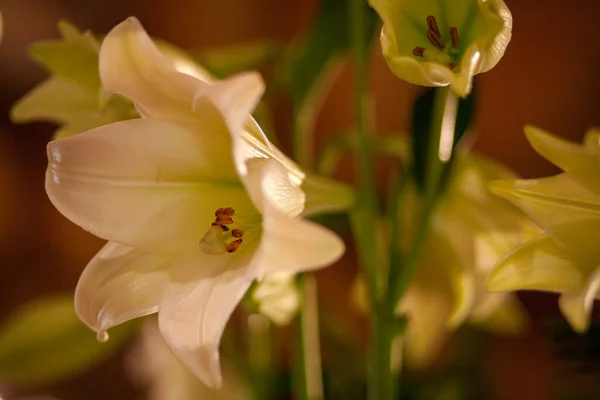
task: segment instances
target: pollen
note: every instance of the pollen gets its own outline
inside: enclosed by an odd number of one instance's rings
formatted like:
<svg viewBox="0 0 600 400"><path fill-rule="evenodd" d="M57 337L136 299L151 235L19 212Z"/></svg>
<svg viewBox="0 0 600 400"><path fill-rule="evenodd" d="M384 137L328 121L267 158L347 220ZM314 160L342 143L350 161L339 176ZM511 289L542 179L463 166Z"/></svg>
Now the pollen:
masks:
<svg viewBox="0 0 600 400"><path fill-rule="evenodd" d="M231 242L227 245L226 250L229 254L230 253L236 252L241 245L243 241L243 239L239 238L241 239L237 239Z"/></svg>
<svg viewBox="0 0 600 400"><path fill-rule="evenodd" d="M434 49L432 49L428 52L426 48L418 46L415 47L412 52L414 56L427 59L429 61L441 62L448 65L451 70L454 70L459 64L456 56L460 42L458 28L454 26L449 28L449 42L444 40L435 16L431 15L426 18L427 30L426 35L427 39Z"/></svg>
<svg viewBox="0 0 600 400"><path fill-rule="evenodd" d="M229 225L234 224L233 218L235 214L235 209L231 207L227 207L217 209L214 214L216 218L200 241L200 249L207 254L215 254L232 253L236 252L243 242L244 230L236 227L232 229Z"/></svg>

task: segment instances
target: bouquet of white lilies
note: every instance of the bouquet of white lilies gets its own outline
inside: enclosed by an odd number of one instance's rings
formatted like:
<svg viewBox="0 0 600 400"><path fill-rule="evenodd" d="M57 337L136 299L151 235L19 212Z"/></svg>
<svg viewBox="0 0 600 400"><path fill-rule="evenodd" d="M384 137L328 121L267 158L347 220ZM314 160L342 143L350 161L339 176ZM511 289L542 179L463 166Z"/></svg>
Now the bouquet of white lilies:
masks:
<svg viewBox="0 0 600 400"><path fill-rule="evenodd" d="M71 290L43 295L11 311L9 319L0 319L0 400L22 399L34 392L66 399L82 397L51 389L117 354L125 354L123 378L143 397L159 400L218 399L436 399L497 398L481 358L491 337L532 335L531 317L514 291L531 290L560 293L558 308L573 331L583 335L594 327L591 309L600 295L600 133L592 128L579 145L528 125L524 135L536 152L562 170L557 176L523 180L498 161L473 150L475 115L480 111L478 74L495 74L512 38L513 17L504 0L321 0L305 34L294 44L260 43L188 52L145 31L143 18L129 17L106 32L83 31L65 20L58 23L61 38L39 41L30 46L31 57L47 71L46 78L13 104L9 114L13 124L46 121L58 126L47 146L46 195L57 211L77 226L107 242L86 265L78 265L79 281ZM378 134L368 70L371 54L382 56L395 78L416 86L408 134ZM317 135L316 122L327 96L341 87L335 84L343 63L353 66L353 82L347 81L354 106L352 127L337 135ZM85 398L130 398L117 391L97 396L88 381ZM14 7L3 9L6 28L10 27ZM75 251L77 243L70 242L61 252ZM339 280L349 282L343 291L336 289ZM11 30L7 28L3 40L10 41ZM0 66L11 61L0 55Z"/></svg>

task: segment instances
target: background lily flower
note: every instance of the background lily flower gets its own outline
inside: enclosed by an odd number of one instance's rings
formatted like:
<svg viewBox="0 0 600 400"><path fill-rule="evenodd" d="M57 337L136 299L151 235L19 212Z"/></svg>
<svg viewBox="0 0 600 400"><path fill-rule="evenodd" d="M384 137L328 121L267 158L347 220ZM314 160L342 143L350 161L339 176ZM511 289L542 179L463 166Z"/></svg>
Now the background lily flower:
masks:
<svg viewBox="0 0 600 400"><path fill-rule="evenodd" d="M260 313L264 315L272 321L279 325L288 325L298 310L299 304L299 295L295 276L287 273L273 273L264 277L253 292L252 297L258 304L258 309Z"/></svg>
<svg viewBox="0 0 600 400"><path fill-rule="evenodd" d="M16 123L24 123L39 120L52 122L60 125L54 136L58 138L64 138L99 126L118 121L138 117L130 101L120 96L110 94L102 90L98 69L98 54L100 47L99 41L90 31L82 32L63 20L58 26L63 40L52 40L35 43L30 48L31 56L52 75L33 89L17 102L11 109L11 120Z"/></svg>
<svg viewBox="0 0 600 400"><path fill-rule="evenodd" d="M517 298L510 293L490 293L486 291L485 281L494 264L508 251L523 240L526 217L510 204L497 198L488 192L486 185L490 180L514 175L499 164L481 156L462 154L456 160L452 179L433 217L431 229L417 271L397 309L398 314L406 314L409 321L402 348L406 362L415 367L423 367L433 363L452 331L464 323L474 324L486 330L500 334L518 334L526 327L526 317ZM413 187L406 190L401 198L403 226L407 227L401 240L401 246L405 251L411 243L411 217L419 214L420 201Z"/></svg>
<svg viewBox="0 0 600 400"><path fill-rule="evenodd" d="M372 7L376 10L383 22L381 41L383 54L392 72L400 78L414 84L426 86L450 86L457 95L465 97L471 92L473 76L489 70L495 66L502 57L511 38L512 16L503 0L466 0L444 1L424 0L420 1L408 0L368 0Z"/></svg>
<svg viewBox="0 0 600 400"><path fill-rule="evenodd" d="M562 169L564 173L548 178L494 182L490 187L495 193L513 202L531 217L533 221L543 229L545 233L516 248L499 263L488 279L488 288L499 291L525 289L549 291L561 293L559 304L561 310L575 331L582 332L588 329L594 299L599 298L600 278L600 248L598 244L600 234L600 132L592 129L586 134L583 145L576 145L532 127L526 127L525 131L529 141L538 153Z"/></svg>
<svg viewBox="0 0 600 400"><path fill-rule="evenodd" d="M109 242L85 268L76 291L76 309L80 318L103 338L111 326L158 311L160 330L172 350L203 382L212 387L221 385L218 347L223 330L231 313L252 282L270 273L295 273L322 267L336 260L344 250L343 242L333 233L318 225L301 219L307 197L300 187L306 175L270 143L249 115L263 91L263 82L256 73L245 73L211 85L178 71L153 43L136 19L130 18L112 30L104 40L100 53L100 74L104 90L129 98L143 118L114 123L65 139L51 142L48 147L49 164L46 182L47 193L58 210L75 223Z"/></svg>

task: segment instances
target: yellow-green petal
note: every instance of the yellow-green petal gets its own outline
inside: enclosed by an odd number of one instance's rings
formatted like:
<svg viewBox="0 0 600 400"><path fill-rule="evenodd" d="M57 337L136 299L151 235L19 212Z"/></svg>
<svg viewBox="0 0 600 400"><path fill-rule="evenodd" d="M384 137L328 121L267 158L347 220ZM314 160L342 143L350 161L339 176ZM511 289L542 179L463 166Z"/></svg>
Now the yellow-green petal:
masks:
<svg viewBox="0 0 600 400"><path fill-rule="evenodd" d="M590 269L583 261L577 262L574 255L558 244L549 236L544 234L516 248L497 264L487 281L488 290L497 291L528 290L537 290L555 292L566 292L581 287L587 277L585 271Z"/></svg>
<svg viewBox="0 0 600 400"><path fill-rule="evenodd" d="M592 146L594 143L594 137L592 133L588 138L588 148L565 140L535 127L531 126L525 126L525 133L527 138L534 149L543 157L565 171L580 169L592 169L600 167L600 151L594 151Z"/></svg>
<svg viewBox="0 0 600 400"><path fill-rule="evenodd" d="M594 170L578 170L568 172L552 177L539 179L507 181L497 181L490 185L491 190L498 195L510 200L524 211L541 227L545 230L556 240L576 252L580 252L581 256L596 260L600 260L600 248L598 244L600 240L600 175Z"/></svg>

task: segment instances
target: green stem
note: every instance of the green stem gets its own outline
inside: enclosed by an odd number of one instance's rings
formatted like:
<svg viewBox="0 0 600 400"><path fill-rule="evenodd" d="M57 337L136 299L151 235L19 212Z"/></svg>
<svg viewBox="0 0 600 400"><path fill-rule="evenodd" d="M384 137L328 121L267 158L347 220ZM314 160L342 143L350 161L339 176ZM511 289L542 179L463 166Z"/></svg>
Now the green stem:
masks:
<svg viewBox="0 0 600 400"><path fill-rule="evenodd" d="M322 400L324 397L321 364L319 331L317 294L316 287L316 280L312 274L303 274L298 277L298 287L300 294L300 307L296 333L296 357L294 369L294 398L300 400Z"/></svg>
<svg viewBox="0 0 600 400"><path fill-rule="evenodd" d="M300 274L297 281L300 298L300 304L297 321L295 361L293 383L294 398L300 400L320 400L324 398L323 390L318 313L318 302L315 277L311 274ZM314 138L313 121L309 114L301 109L295 103L293 114L293 153L295 161L303 168L308 171L314 169ZM315 179L305 183L319 184L316 176ZM320 193L320 189L313 192ZM310 201L308 195L306 201Z"/></svg>
<svg viewBox="0 0 600 400"><path fill-rule="evenodd" d="M429 232L430 222L435 210L440 193L439 187L446 166L452 155L452 150L458 100L455 94L448 88L436 88L428 152L424 200L422 205L421 214L418 220L412 245L400 262L397 258L393 258L390 267L388 301L390 309L395 309L405 292L416 270Z"/></svg>
<svg viewBox="0 0 600 400"><path fill-rule="evenodd" d="M368 398L372 400L385 400L394 398L394 385L391 369L390 353L392 336L391 331L392 316L381 301L383 292L382 279L384 273L377 244L378 219L376 189L373 179L371 141L368 135L368 118L367 105L368 101L367 82L367 52L365 15L366 5L365 0L351 0L349 10L349 26L355 66L355 105L356 121L357 169L359 189L356 208L351 217L361 267L366 278L371 306L371 324L368 373Z"/></svg>

